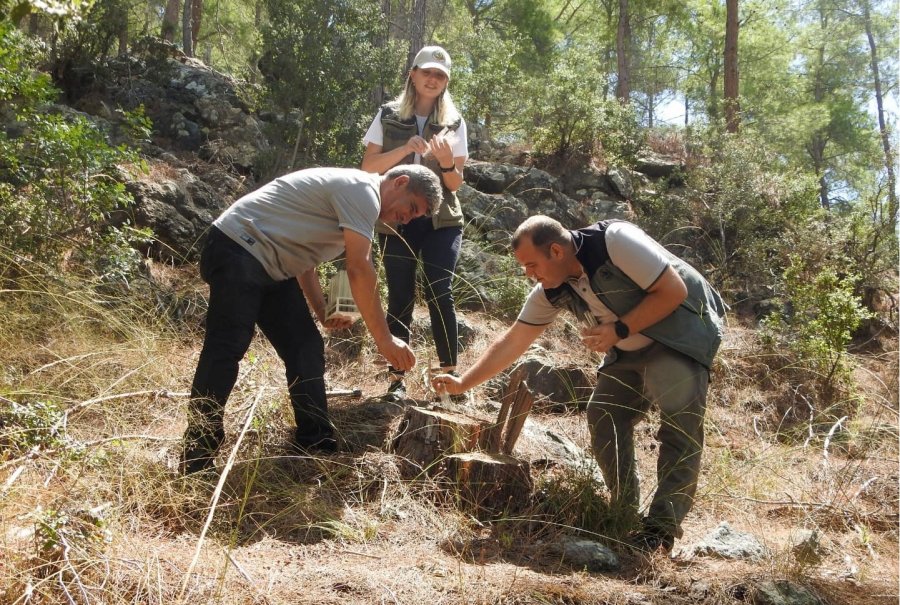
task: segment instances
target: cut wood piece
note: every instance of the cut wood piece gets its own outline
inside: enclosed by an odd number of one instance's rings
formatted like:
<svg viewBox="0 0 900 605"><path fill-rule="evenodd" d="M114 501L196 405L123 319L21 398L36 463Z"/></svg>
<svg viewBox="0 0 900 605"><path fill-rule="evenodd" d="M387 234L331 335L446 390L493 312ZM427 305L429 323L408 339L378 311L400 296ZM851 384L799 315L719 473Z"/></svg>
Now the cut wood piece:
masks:
<svg viewBox="0 0 900 605"><path fill-rule="evenodd" d="M506 425L506 434L503 442L502 451L506 454L511 454L517 440L524 425L526 419L533 405L534 397L525 380L520 380L517 391L509 412L509 416Z"/></svg>
<svg viewBox="0 0 900 605"><path fill-rule="evenodd" d="M488 427L488 435L485 441L484 450L489 453L500 453L503 446L503 435L509 419L511 408L516 399L524 374L520 366L511 373L509 381L501 398L501 406L496 421L492 425Z"/></svg>
<svg viewBox="0 0 900 605"><path fill-rule="evenodd" d="M492 454L485 452L469 452L449 455L445 461L445 475L452 482L461 507L469 510L481 517L490 516L522 510L526 506L533 487L529 462L502 454Z"/></svg>
<svg viewBox="0 0 900 605"><path fill-rule="evenodd" d="M437 461L446 455L475 450L483 446L488 436L487 428L490 422L461 414L437 409L410 407L406 412L392 443L394 453L410 462L413 468L405 468L406 474L410 472L417 473L423 470L430 472Z"/></svg>

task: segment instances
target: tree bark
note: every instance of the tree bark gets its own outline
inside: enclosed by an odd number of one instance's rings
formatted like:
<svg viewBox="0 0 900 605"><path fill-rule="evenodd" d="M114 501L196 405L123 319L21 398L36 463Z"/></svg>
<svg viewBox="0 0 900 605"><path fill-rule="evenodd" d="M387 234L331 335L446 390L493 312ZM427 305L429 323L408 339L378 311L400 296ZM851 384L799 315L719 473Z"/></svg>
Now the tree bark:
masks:
<svg viewBox="0 0 900 605"><path fill-rule="evenodd" d="M726 124L726 130L731 133L737 133L740 127L739 106L739 79L738 66L739 4L738 0L726 0L726 22L724 60L724 105Z"/></svg>
<svg viewBox="0 0 900 605"><path fill-rule="evenodd" d="M445 457L452 454L469 452L483 448L490 435L491 422L448 411L411 407L407 411L392 441L392 449L395 454L408 461L403 470L406 476L417 475L423 472L432 473L436 470L437 463Z"/></svg>
<svg viewBox="0 0 900 605"><path fill-rule="evenodd" d="M533 488L529 462L502 454L491 454L483 452L470 452L450 455L446 459L446 468L445 473L454 486L458 505L461 509L471 511L477 518L488 518L520 511L526 507Z"/></svg>
<svg viewBox="0 0 900 605"><path fill-rule="evenodd" d="M188 57L193 57L192 13L193 5L192 0L185 0L184 2L182 16L182 34L183 52Z"/></svg>
<svg viewBox="0 0 900 605"><path fill-rule="evenodd" d="M617 56L617 75L616 96L622 103L628 103L630 96L630 65L628 49L631 39L631 34L629 17L628 0L619 0L619 16L617 30L617 40L616 44Z"/></svg>
<svg viewBox="0 0 900 605"><path fill-rule="evenodd" d="M406 69L408 72L412 67L413 62L417 53L424 45L424 39L426 16L426 0L415 0L413 10L410 17L409 34L409 48Z"/></svg>
<svg viewBox="0 0 900 605"><path fill-rule="evenodd" d="M174 42L180 8L180 0L167 0L161 31L161 38L168 42Z"/></svg>
<svg viewBox="0 0 900 605"><path fill-rule="evenodd" d="M203 6L203 0L192 0L193 3L191 19L192 47L196 53L198 47L197 45L199 38L199 34L201 25Z"/></svg>
<svg viewBox="0 0 900 605"><path fill-rule="evenodd" d="M862 0L864 23L870 51L871 68L873 77L878 120L884 155L888 184L888 198L889 202L888 215L888 226L891 232L896 231L897 214L900 207L896 190L896 179L894 167L894 153L891 145L890 134L887 128L884 114L883 99L876 42L872 30L870 4L869 0Z"/></svg>

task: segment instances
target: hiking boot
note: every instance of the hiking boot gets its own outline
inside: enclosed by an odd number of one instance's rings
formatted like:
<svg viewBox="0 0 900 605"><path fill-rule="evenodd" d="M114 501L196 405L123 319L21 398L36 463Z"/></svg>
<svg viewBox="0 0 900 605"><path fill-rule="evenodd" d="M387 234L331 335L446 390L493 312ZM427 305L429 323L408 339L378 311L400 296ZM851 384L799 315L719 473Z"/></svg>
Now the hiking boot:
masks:
<svg viewBox="0 0 900 605"><path fill-rule="evenodd" d="M390 384L387 392L382 398L383 401L392 402L396 403L407 399L407 394L405 385L403 379L396 380L393 380Z"/></svg>
<svg viewBox="0 0 900 605"><path fill-rule="evenodd" d="M667 554L672 551L674 546L675 536L673 531L660 526L645 518L642 522L641 528L630 535L628 539L628 544L633 548L647 554L651 554L661 550Z"/></svg>

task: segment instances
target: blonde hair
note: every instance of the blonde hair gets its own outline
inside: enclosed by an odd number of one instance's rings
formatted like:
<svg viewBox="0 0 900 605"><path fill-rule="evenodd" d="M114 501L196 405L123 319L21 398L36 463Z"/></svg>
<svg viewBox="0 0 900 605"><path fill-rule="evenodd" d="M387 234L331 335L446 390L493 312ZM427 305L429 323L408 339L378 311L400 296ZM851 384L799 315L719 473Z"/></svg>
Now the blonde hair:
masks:
<svg viewBox="0 0 900 605"><path fill-rule="evenodd" d="M448 125L457 121L461 116L452 99L448 89L450 80L440 96L436 98L431 114L432 122L441 125ZM413 117L415 113L416 90L412 82L412 71L419 69L418 67L413 67L406 81L404 91L388 104L398 113L401 120L407 120Z"/></svg>

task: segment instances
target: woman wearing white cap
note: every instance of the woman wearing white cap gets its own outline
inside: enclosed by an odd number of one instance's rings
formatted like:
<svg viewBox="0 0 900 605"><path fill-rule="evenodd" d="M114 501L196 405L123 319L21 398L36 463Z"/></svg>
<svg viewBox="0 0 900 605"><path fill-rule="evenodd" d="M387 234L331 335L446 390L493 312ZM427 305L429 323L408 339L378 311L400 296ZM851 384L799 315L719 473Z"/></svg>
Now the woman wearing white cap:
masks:
<svg viewBox="0 0 900 605"><path fill-rule="evenodd" d="M425 46L416 55L402 94L379 110L363 140L366 147L361 167L365 170L382 174L395 165L409 163L421 163L431 168L441 177L444 195L439 211L432 216L415 219L403 226L380 223L377 228L388 290L388 323L391 333L409 343L415 298L417 260L421 258L424 275L425 298L429 309L432 331L442 372L454 372L457 363L458 333L451 281L460 250L464 220L456 192L463 182L463 166L468 156L466 126L447 90L450 77L451 58L440 46ZM391 381L387 397L394 400L404 399L406 395L402 372L391 368Z"/></svg>

